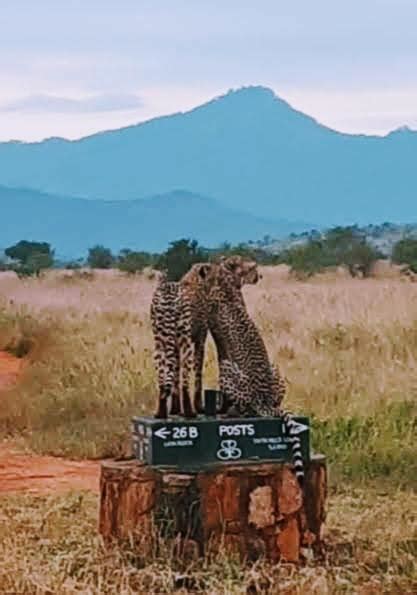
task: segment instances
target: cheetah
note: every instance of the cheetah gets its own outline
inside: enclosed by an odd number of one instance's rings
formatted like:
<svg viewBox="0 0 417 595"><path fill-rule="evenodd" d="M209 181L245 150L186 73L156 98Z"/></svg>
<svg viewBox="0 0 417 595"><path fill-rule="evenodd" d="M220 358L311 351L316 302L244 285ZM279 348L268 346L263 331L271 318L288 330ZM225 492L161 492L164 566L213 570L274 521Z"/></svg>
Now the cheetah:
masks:
<svg viewBox="0 0 417 595"><path fill-rule="evenodd" d="M236 282L235 277L222 261L220 264L209 264L197 265L205 301L208 327L213 337L219 355L219 365L224 360L228 360L238 365L250 378L251 394L250 403L245 404L245 408L252 408L255 415L259 409L268 407L270 411L279 406L285 394L285 384L279 376L279 383L272 370L264 342L256 326L248 314L240 286Z"/></svg>
<svg viewBox="0 0 417 595"><path fill-rule="evenodd" d="M289 412L283 410L278 406L271 409L270 407L261 405L254 408L243 405L251 402L251 386L248 375L242 371L236 363L228 360L223 360L220 364L219 374L220 380L220 390L222 394L227 396L228 400L237 404L237 414L242 414L246 416L254 415L271 416L278 416L282 418L291 439L292 459L295 474L300 485L302 485L304 480L304 465L301 446L301 441L298 435L299 429L298 425ZM277 384L279 388L283 380L272 366L272 372L276 379ZM235 415L233 408L230 412Z"/></svg>
<svg viewBox="0 0 417 595"><path fill-rule="evenodd" d="M171 399L171 414L178 414L182 410L186 417L193 417L195 414L192 407L189 390L189 380L191 371L193 367L193 346L191 338L191 306L187 295L179 283L168 281L165 273L161 273L152 299L150 311L152 328L155 346L155 359L158 375L159 397L158 407L155 417L165 419L168 415L168 399Z"/></svg>
<svg viewBox="0 0 417 595"><path fill-rule="evenodd" d="M202 283L202 274L205 270L204 265L196 264L184 275L180 281L181 286L188 298L191 305L192 319L192 339L194 346L194 377L195 381L194 392L194 407L197 412L202 413L202 381L205 345L208 332L207 301L207 295ZM238 255L227 257L221 256L218 261L214 266L222 266L231 273L235 287L239 289L246 284L256 284L261 278L256 262Z"/></svg>
<svg viewBox="0 0 417 595"><path fill-rule="evenodd" d="M233 274L221 263L220 266L210 265L201 265L199 272L207 291L208 325L215 342L219 356L220 388L227 402L231 404L230 414L236 412L241 416L277 416L282 417L292 439L293 462L297 478L301 484L304 476L299 436L297 436L297 425L290 414L281 410L281 403L286 393L286 383L279 370L271 365L265 344L256 326L248 314L240 288L236 284Z"/></svg>

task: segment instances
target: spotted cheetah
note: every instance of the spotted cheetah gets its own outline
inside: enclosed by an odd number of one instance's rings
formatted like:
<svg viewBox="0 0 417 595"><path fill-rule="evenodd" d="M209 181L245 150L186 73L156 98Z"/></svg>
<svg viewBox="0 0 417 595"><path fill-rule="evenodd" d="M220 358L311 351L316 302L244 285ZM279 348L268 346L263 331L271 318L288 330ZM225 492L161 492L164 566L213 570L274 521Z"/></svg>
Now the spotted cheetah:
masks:
<svg viewBox="0 0 417 595"><path fill-rule="evenodd" d="M250 388L249 402L244 405L247 409L251 408L254 414L266 409L272 413L280 404L285 394L285 383L281 377L274 374L269 359L265 344L255 324L250 317L246 308L241 289L236 283L235 277L224 263L199 265L198 271L204 288L209 329L213 337L219 356L219 364L224 360L228 360L234 363L249 376Z"/></svg>
<svg viewBox="0 0 417 595"><path fill-rule="evenodd" d="M166 418L168 414L168 400L171 399L171 413L176 414L182 411L187 418L195 415L191 403L189 391L189 379L193 364L193 346L191 338L191 306L187 295L179 283L168 281L165 274L161 273L152 299L150 313L155 346L155 359L158 375L159 397L158 409L155 416L159 418Z"/></svg>
<svg viewBox="0 0 417 595"><path fill-rule="evenodd" d="M231 406L231 414L236 411L238 415L250 416L257 415L282 417L292 439L293 463L297 477L301 484L304 475L300 444L296 429L297 425L290 414L281 410L281 403L286 393L286 382L277 369L272 366L263 340L256 326L248 314L240 288L237 287L233 276L225 266L200 265L200 275L204 282L207 294L208 322L210 331L213 336L219 354L220 389L227 401Z"/></svg>
<svg viewBox="0 0 417 595"><path fill-rule="evenodd" d="M303 485L304 475L304 466L301 447L301 441L298 435L298 425L289 412L282 410L279 406L271 408L267 405L261 404L256 407L251 407L251 384L248 374L244 373L235 362L224 360L220 363L219 370L220 390L222 394L226 396L228 400L236 405L236 410L231 409L230 413L240 415L251 416L251 415L274 416L278 416L282 418L291 439L292 456L292 460L296 476L300 484ZM272 367L272 371L278 385L280 387L283 380L276 371Z"/></svg>
<svg viewBox="0 0 417 595"><path fill-rule="evenodd" d="M204 266L197 264L192 267L182 278L179 282L191 305L192 319L192 339L194 346L194 376L195 380L194 399L194 407L197 412L202 412L202 380L204 357L205 344L208 332L207 301L207 294L202 282L202 274L205 270ZM215 266L221 265L231 274L234 285L239 290L244 284L256 284L261 277L256 262L237 255L228 257L221 256Z"/></svg>

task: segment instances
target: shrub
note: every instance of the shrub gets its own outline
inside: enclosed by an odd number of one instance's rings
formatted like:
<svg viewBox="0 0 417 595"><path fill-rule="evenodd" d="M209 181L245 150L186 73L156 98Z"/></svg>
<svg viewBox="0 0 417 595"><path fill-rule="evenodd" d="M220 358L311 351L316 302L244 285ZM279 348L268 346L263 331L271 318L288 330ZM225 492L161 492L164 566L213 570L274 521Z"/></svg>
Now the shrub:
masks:
<svg viewBox="0 0 417 595"><path fill-rule="evenodd" d="M197 240L181 239L171 243L167 251L160 256L156 264L156 268L160 270L165 270L169 280L177 281L195 264L199 262L206 262L208 259L208 252L199 246Z"/></svg>
<svg viewBox="0 0 417 595"><path fill-rule="evenodd" d="M156 259L155 255L145 252L140 252L132 251L128 249L123 249L119 254L117 261L117 265L118 269L124 272L132 274L143 271L147 267L153 265Z"/></svg>
<svg viewBox="0 0 417 595"><path fill-rule="evenodd" d="M89 249L87 260L88 265L92 268L101 269L108 269L112 267L114 263L114 258L110 249L108 249L101 245L97 245Z"/></svg>
<svg viewBox="0 0 417 595"><path fill-rule="evenodd" d="M54 260L54 254L49 243L43 242L31 242L23 240L16 244L7 248L5 251L6 256L15 261L8 267L16 272L20 276L38 275L43 270L52 267Z"/></svg>
<svg viewBox="0 0 417 595"><path fill-rule="evenodd" d="M393 262L400 264L404 264L408 265L411 270L415 273L417 273L417 238L405 238L396 243L393 249L392 258Z"/></svg>
<svg viewBox="0 0 417 595"><path fill-rule="evenodd" d="M364 234L356 226L351 227L337 227L330 230L321 237L313 236L309 237L305 243L288 249L281 254L280 260L290 266L292 271L299 276L310 276L332 266L346 266L352 277L360 275L367 278L375 261L381 256L377 250L368 243Z"/></svg>

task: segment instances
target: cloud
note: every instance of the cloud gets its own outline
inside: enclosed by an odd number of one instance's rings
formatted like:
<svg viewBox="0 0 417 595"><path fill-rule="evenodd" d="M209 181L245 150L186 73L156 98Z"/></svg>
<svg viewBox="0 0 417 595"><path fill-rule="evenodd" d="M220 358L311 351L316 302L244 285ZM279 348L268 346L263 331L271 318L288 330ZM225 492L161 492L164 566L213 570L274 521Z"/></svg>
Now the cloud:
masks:
<svg viewBox="0 0 417 595"><path fill-rule="evenodd" d="M100 94L79 98L73 98L44 94L36 94L16 99L6 104L0 105L0 111L6 112L45 113L85 113L104 112L136 110L143 107L143 101L139 96L132 94Z"/></svg>

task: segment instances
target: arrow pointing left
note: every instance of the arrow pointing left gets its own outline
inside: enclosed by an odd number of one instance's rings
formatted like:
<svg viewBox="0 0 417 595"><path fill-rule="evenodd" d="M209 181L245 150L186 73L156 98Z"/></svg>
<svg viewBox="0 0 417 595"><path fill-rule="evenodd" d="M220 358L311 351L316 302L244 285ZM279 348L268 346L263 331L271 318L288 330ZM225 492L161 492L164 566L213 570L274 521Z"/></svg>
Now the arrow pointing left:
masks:
<svg viewBox="0 0 417 595"><path fill-rule="evenodd" d="M166 428L167 427L162 427L154 432L155 435L160 438L164 440L171 434L171 431Z"/></svg>

